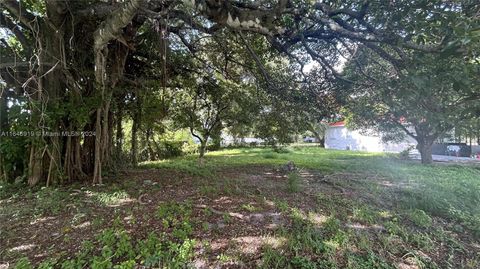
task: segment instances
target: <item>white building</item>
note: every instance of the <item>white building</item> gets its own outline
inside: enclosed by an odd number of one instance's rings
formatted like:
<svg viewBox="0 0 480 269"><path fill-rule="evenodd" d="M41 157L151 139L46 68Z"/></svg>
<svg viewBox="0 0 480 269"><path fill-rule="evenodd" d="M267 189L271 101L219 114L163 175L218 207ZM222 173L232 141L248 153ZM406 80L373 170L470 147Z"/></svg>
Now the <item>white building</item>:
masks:
<svg viewBox="0 0 480 269"><path fill-rule="evenodd" d="M386 143L382 141L381 135L376 134L372 131L366 133L358 130L351 130L346 127L344 121L331 123L327 129L325 135L325 148L344 150L353 150L373 152L400 152L409 148L409 147L416 146L417 142L411 137L407 137L404 141L398 142L392 142Z"/></svg>

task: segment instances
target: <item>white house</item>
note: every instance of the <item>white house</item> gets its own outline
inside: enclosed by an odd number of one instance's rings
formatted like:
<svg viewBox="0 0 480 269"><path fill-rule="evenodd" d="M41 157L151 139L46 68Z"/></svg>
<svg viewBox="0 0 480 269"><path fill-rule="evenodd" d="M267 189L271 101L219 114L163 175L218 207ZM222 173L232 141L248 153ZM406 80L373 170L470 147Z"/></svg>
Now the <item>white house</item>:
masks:
<svg viewBox="0 0 480 269"><path fill-rule="evenodd" d="M413 146L416 146L417 142L411 137L407 137L404 141L398 142L390 142L386 143L382 141L382 135L376 134L372 131L366 132L348 129L343 121L331 123L327 129L325 135L325 148L344 150L355 150L373 152L400 152Z"/></svg>
<svg viewBox="0 0 480 269"><path fill-rule="evenodd" d="M252 143L260 144L266 142L262 139L253 137L247 137L239 138L235 139L234 137L230 135L222 134L222 138L221 145L224 146L229 146L237 144L248 145Z"/></svg>

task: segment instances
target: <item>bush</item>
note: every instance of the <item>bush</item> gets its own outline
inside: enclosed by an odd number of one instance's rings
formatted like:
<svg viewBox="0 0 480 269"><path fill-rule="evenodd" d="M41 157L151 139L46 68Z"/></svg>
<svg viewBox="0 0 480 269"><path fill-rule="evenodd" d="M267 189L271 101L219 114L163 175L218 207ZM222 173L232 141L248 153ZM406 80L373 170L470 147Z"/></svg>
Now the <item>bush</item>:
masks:
<svg viewBox="0 0 480 269"><path fill-rule="evenodd" d="M293 193L296 192L300 191L300 175L296 172L291 172L288 174L287 189L288 191Z"/></svg>
<svg viewBox="0 0 480 269"><path fill-rule="evenodd" d="M154 159L165 159L177 157L184 155L195 154L198 150L198 146L192 142L184 141L180 141L162 140L156 144L156 150L154 153ZM142 160L148 160L147 156L143 156Z"/></svg>
<svg viewBox="0 0 480 269"><path fill-rule="evenodd" d="M190 155L198 153L198 145L194 144L195 143L184 142L184 144L182 146L182 151L184 155Z"/></svg>
<svg viewBox="0 0 480 269"><path fill-rule="evenodd" d="M0 181L6 181L10 183L14 182L16 178L20 178L24 174L25 166L25 160L28 160L28 155L29 151L25 150L28 144L28 140L24 137L4 137L2 136L0 140Z"/></svg>
<svg viewBox="0 0 480 269"><path fill-rule="evenodd" d="M409 159L410 151L414 149L416 147L414 146L409 146L408 148L402 151L398 154L398 157L403 160L407 160Z"/></svg>
<svg viewBox="0 0 480 269"><path fill-rule="evenodd" d="M183 154L182 147L185 142L183 141L162 141L160 144L160 150L158 154L160 158L169 158L181 156Z"/></svg>

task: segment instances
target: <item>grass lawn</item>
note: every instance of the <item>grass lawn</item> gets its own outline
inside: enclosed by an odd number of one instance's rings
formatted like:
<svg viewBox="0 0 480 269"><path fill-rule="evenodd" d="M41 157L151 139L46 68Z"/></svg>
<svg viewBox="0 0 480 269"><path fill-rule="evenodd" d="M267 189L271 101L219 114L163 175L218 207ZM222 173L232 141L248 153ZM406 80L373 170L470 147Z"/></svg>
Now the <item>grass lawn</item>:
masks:
<svg viewBox="0 0 480 269"><path fill-rule="evenodd" d="M147 268L405 268L480 268L480 166L440 164L423 166L416 162L399 160L393 156L360 152L324 150L316 147L293 146L276 152L270 149L256 148L231 149L208 153L203 165L193 156L142 164L138 169L128 169L109 176L105 185L96 186L76 184L72 186L31 190L17 185L0 186L0 268L37 268L138 268L139 264ZM295 170L287 169L289 161L294 163Z"/></svg>

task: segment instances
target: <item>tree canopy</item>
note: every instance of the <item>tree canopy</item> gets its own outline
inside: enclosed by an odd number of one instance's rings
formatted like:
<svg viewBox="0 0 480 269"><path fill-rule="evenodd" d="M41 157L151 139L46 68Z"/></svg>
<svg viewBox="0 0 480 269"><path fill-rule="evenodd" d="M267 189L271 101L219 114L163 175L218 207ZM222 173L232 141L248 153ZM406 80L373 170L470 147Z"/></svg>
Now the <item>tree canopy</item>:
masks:
<svg viewBox="0 0 480 269"><path fill-rule="evenodd" d="M103 170L114 167L122 145L125 118L132 121L132 157L136 158L137 132L144 134L148 138L141 141L148 147L154 130L174 119L179 126L187 127L204 140L208 140L220 122L238 133L238 125L258 126L258 134L267 137L285 137L275 130L297 130L305 124L297 124L305 119L319 121L322 117L333 114L333 80L351 84L373 75L359 68L359 78L345 75L340 68L346 61L357 60L360 51L398 73L408 75L408 80L395 80L399 85L379 85L386 90L395 87L408 90L408 85L423 89L430 95L432 88L425 72L442 68L435 58L445 54L447 64L465 62L454 67L472 66L468 72L477 72L479 59L479 4L474 0L440 1L249 1L211 0L189 1L152 1L140 0L118 1L58 1L1 0L0 25L1 29L0 58L1 91L0 116L2 132L30 131L35 134L15 138L2 136L0 165L4 177L10 180L23 174L27 175L30 186L43 182L47 184L91 178L94 183L102 183ZM311 62L317 63L314 72L307 69ZM427 66L425 71L411 69L423 65ZM50 135L76 133L83 131L82 135ZM454 78L460 69L449 75Z"/></svg>
<svg viewBox="0 0 480 269"><path fill-rule="evenodd" d="M457 126L476 118L480 115L480 102L478 102L480 95L479 81L480 65L469 60L447 57L438 57L416 53L414 63L397 72L390 66L381 65L382 60L366 51L361 51L346 71L357 84L344 85L342 89L347 91L348 97L346 103L350 122L357 127L374 128L385 134L386 139L400 139L406 135L410 136L418 142L418 148L424 163L432 163L431 147L436 140Z"/></svg>

